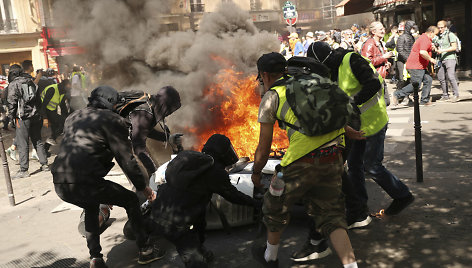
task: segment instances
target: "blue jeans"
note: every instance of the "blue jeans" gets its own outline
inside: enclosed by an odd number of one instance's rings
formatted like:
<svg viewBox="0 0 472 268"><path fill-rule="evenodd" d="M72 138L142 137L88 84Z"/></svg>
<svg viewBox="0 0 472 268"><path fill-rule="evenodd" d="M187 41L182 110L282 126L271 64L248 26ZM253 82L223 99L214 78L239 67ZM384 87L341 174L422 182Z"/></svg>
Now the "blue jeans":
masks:
<svg viewBox="0 0 472 268"><path fill-rule="evenodd" d="M429 102L430 94L432 83L432 78L427 70L419 69L407 69L411 77L410 79L410 83L401 89L394 92L394 95L398 98L402 98L407 96L413 93L413 83L417 82L420 87L423 83L421 98L420 104L421 103L423 104Z"/></svg>
<svg viewBox="0 0 472 268"><path fill-rule="evenodd" d="M365 186L365 173L370 174L375 182L393 199L405 198L410 193L409 188L394 175L384 167L382 163L384 155L384 143L387 125L376 134L367 138L366 140L355 140L348 157L348 179L352 184L352 193L344 193L352 199L354 204L347 204L347 216L366 212L368 196Z"/></svg>

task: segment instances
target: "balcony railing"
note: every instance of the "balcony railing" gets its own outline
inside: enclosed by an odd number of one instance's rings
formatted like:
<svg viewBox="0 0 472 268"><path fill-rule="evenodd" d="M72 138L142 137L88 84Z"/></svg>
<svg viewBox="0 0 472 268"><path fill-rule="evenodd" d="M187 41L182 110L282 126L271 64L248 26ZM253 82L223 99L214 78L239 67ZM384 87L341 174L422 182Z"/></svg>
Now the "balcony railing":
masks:
<svg viewBox="0 0 472 268"><path fill-rule="evenodd" d="M16 19L10 19L8 20L0 20L0 33L5 33L18 32L18 23Z"/></svg>
<svg viewBox="0 0 472 268"><path fill-rule="evenodd" d="M192 3L190 4L191 12L204 12L205 6L205 4L201 3Z"/></svg>

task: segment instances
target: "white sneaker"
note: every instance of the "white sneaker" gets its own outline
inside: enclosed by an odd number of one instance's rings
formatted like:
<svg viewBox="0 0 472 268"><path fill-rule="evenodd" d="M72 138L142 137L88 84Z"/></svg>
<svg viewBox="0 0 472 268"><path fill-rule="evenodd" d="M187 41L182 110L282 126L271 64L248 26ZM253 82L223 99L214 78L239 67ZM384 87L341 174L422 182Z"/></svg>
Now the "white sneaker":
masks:
<svg viewBox="0 0 472 268"><path fill-rule="evenodd" d="M5 150L5 151L8 157L9 156L12 160L17 161L18 161L18 160L16 156L16 150L15 150L10 147L9 148Z"/></svg>
<svg viewBox="0 0 472 268"><path fill-rule="evenodd" d="M30 156L31 159L39 161L39 156L38 156L36 151L34 148L31 154L31 158Z"/></svg>
<svg viewBox="0 0 472 268"><path fill-rule="evenodd" d="M55 139L54 141L52 138L48 138L46 141L46 143L50 144L52 146L56 145Z"/></svg>

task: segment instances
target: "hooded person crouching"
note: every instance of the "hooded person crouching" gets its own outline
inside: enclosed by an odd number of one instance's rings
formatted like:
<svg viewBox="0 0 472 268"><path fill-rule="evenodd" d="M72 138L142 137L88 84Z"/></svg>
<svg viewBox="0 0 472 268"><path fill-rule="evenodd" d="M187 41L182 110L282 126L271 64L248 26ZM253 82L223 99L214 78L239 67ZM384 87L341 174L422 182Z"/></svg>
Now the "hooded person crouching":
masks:
<svg viewBox="0 0 472 268"><path fill-rule="evenodd" d="M216 134L211 136L202 149L202 153L193 151L182 151L168 164L165 176L167 182L159 187L156 200L152 203L152 216L155 223L155 233L163 234L170 241L174 244L186 267L206 267L213 258L213 254L203 246L206 225L205 214L212 197L213 193L217 193L231 203L257 207L261 207L261 202L254 199L238 191L231 183L225 168L237 162L238 158L229 139L225 135Z"/></svg>
<svg viewBox="0 0 472 268"><path fill-rule="evenodd" d="M146 264L163 257L165 252L154 248L147 244L148 236L144 231L143 222L138 199L135 193L126 189L120 185L104 179L113 166L113 157L139 192L140 190L150 200L154 192L145 183L145 179L132 152L131 143L129 139L129 125L127 121L113 111L118 99L118 91L105 85L93 90L90 95L88 107L74 112L67 119L64 126L64 137L60 146L59 152L53 164L52 171L56 192L61 199L84 209L86 238L91 258L90 267L107 267L102 257L99 234L99 208L100 204L116 205L125 208L136 236L136 240L139 250L138 264Z"/></svg>
<svg viewBox="0 0 472 268"><path fill-rule="evenodd" d="M165 123L165 118L180 108L181 104L180 96L176 89L170 86L167 86L160 89L156 94L150 95L144 92L132 91L126 91L120 92L120 103L117 109L120 115L129 119L131 124L130 136L134 153L144 166L147 172L149 177L153 176L157 169L156 165L146 149L146 142L147 138L170 143L178 147L182 146L181 138L182 134L178 133L171 135L169 130ZM159 123L161 131L155 128Z"/></svg>

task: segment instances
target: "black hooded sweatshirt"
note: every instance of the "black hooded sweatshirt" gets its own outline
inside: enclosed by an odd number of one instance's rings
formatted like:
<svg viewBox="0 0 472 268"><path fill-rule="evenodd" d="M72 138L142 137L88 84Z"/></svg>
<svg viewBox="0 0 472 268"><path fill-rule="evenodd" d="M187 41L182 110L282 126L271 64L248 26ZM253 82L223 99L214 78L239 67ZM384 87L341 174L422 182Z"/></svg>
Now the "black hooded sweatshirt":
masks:
<svg viewBox="0 0 472 268"><path fill-rule="evenodd" d="M415 22L413 21L407 21L405 24L405 29L403 34L398 37L397 42L398 61L405 63L406 63L407 60L409 56L413 45L415 41L415 39L411 33L411 30L415 24Z"/></svg>
<svg viewBox="0 0 472 268"><path fill-rule="evenodd" d="M166 141L169 137L169 130L164 123L164 118L176 111L181 106L179 93L172 87L165 87L160 89L157 94L151 96L148 103L141 104L132 110L128 115L132 127L131 130L131 137L133 149L134 152L145 167L149 176L156 171L156 167L152 159L146 149L146 140L148 137L159 141ZM155 129L158 122L161 122L162 132Z"/></svg>
<svg viewBox="0 0 472 268"><path fill-rule="evenodd" d="M138 191L144 190L145 186L145 179L132 152L131 145L129 138L129 122L111 110L93 107L86 107L71 114L66 120L64 127L64 136L57 156L52 166L53 179L54 183L93 184L100 180L104 180L104 176L108 174L114 164L112 161L114 157L126 175L132 182Z"/></svg>
<svg viewBox="0 0 472 268"><path fill-rule="evenodd" d="M173 227L187 228L192 225L200 226L205 219L205 211L212 197L213 193L217 193L228 201L232 203L257 207L260 203L249 196L237 190L231 183L224 166L217 158L210 155L191 151L183 151L178 154L176 158L169 163L166 173L166 178L167 182L159 187L157 195L157 199L153 202L153 217L157 223L170 231ZM173 168L179 165L179 161L190 154L191 160L183 167Z"/></svg>

